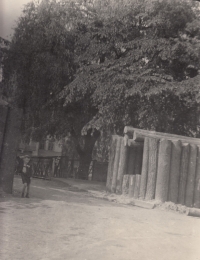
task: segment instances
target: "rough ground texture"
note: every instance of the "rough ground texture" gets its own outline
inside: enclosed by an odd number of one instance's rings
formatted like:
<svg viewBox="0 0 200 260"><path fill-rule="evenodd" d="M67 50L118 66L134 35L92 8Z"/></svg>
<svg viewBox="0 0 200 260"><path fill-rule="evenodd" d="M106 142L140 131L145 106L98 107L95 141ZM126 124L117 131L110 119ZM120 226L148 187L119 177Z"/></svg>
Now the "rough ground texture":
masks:
<svg viewBox="0 0 200 260"><path fill-rule="evenodd" d="M90 193L83 190L86 184L76 183L76 187L57 180L47 181L36 179L32 179L31 195L31 199L20 198L21 181L19 177L16 177L14 183L14 195L0 199L0 228L1 232L0 241L0 260L57 260L61 259L74 260L142 260L146 259L151 260L200 260L200 219L173 212L169 212L157 209L151 210L125 205L115 203L93 197ZM98 193L98 185L94 190Z"/></svg>

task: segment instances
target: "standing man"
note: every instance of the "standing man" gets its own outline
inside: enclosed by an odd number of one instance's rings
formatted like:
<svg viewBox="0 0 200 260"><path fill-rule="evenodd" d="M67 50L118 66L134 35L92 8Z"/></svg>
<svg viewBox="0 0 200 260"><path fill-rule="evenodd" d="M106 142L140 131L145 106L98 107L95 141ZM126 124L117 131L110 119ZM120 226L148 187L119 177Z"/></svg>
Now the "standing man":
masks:
<svg viewBox="0 0 200 260"><path fill-rule="evenodd" d="M32 174L31 169L30 161L30 157L29 155L25 155L21 161L19 167L19 172L20 170L23 186L21 198L22 197L30 198L29 197L30 186ZM27 189L26 195L25 197L25 192Z"/></svg>

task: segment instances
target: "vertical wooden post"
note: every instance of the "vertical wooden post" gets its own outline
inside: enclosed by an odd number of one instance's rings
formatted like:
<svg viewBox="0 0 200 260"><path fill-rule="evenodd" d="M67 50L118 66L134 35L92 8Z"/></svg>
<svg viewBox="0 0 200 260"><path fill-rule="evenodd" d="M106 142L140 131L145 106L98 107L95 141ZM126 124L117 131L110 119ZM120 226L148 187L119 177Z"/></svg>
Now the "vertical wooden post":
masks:
<svg viewBox="0 0 200 260"><path fill-rule="evenodd" d="M180 140L176 141L172 141L172 147L171 164L169 186L168 201L170 201L174 203L177 203L178 201L178 192L180 173L181 155L182 148L182 144Z"/></svg>
<svg viewBox="0 0 200 260"><path fill-rule="evenodd" d="M124 139L121 142L120 154L119 167L118 171L117 180L116 193L120 194L122 193L122 189L123 175L126 174L127 167L128 155L128 146L125 144Z"/></svg>
<svg viewBox="0 0 200 260"><path fill-rule="evenodd" d="M145 138L143 152L143 157L142 168L141 179L140 186L139 197L140 199L144 199L145 197L147 184L148 172L148 168L149 152L149 143L148 145L149 140L146 136Z"/></svg>
<svg viewBox="0 0 200 260"><path fill-rule="evenodd" d="M189 161L188 172L186 188L185 205L188 207L192 207L193 205L194 190L195 186L196 169L197 151L197 146L193 144L190 144L190 154Z"/></svg>
<svg viewBox="0 0 200 260"><path fill-rule="evenodd" d="M178 203L184 205L185 201L185 194L187 178L188 169L189 161L190 148L189 144L186 144L182 146L182 154L181 158L180 175L179 186Z"/></svg>
<svg viewBox="0 0 200 260"><path fill-rule="evenodd" d="M123 177L122 189L122 193L123 195L127 195L129 190L129 177L130 175L125 174Z"/></svg>
<svg viewBox="0 0 200 260"><path fill-rule="evenodd" d="M111 191L112 178L113 174L114 162L116 150L117 137L114 135L113 134L110 148L109 161L109 162L107 174L107 178L106 189L109 191Z"/></svg>
<svg viewBox="0 0 200 260"><path fill-rule="evenodd" d="M111 187L111 191L115 193L116 191L117 179L119 164L120 154L120 150L122 138L118 136L117 138L117 142L115 156L113 170L113 174Z"/></svg>
<svg viewBox="0 0 200 260"><path fill-rule="evenodd" d="M155 198L156 181L157 171L158 155L159 139L153 138L149 138L149 154L148 169L148 173L147 186L145 198L147 200L151 200Z"/></svg>
<svg viewBox="0 0 200 260"><path fill-rule="evenodd" d="M134 178L136 178L134 190L134 196L132 196L136 199L138 199L139 195L140 183L141 179L141 175L139 174L134 175L137 176Z"/></svg>
<svg viewBox="0 0 200 260"><path fill-rule="evenodd" d="M197 158L196 173L195 183L194 194L194 207L199 208L200 208L200 146L198 146L198 153Z"/></svg>
<svg viewBox="0 0 200 260"><path fill-rule="evenodd" d="M168 195L169 183L169 179L171 160L171 152L172 144L170 140L163 139L160 141L160 145L159 152L157 177L156 186L155 199L159 201L163 202L167 201Z"/></svg>
<svg viewBox="0 0 200 260"><path fill-rule="evenodd" d="M142 165L143 151L143 147L144 143L142 142L140 146L137 146L137 151L136 149L137 153L136 155L135 170L136 180L134 190L134 198L136 198L136 200L139 196L140 183L141 175Z"/></svg>
<svg viewBox="0 0 200 260"><path fill-rule="evenodd" d="M129 178L129 196L131 199L134 195L134 190L136 179L136 175L130 175Z"/></svg>

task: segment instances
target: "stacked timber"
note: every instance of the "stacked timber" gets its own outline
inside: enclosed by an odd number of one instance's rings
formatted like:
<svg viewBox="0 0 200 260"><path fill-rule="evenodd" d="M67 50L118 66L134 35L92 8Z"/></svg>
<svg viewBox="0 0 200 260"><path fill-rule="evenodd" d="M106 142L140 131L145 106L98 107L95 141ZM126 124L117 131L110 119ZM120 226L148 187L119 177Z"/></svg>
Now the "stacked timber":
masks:
<svg viewBox="0 0 200 260"><path fill-rule="evenodd" d="M130 127L125 127L124 131L125 137L113 136L111 145L107 181L107 190L121 194L125 194L135 199L148 200L152 200L154 199L161 202L170 201L191 207L200 208L200 139L151 131L143 130Z"/></svg>

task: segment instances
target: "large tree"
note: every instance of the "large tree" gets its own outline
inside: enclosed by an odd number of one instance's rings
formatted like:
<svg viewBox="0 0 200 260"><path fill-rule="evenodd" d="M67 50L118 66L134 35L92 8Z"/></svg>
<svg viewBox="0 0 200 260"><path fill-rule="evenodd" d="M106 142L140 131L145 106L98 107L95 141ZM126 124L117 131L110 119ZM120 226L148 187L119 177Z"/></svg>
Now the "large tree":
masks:
<svg viewBox="0 0 200 260"><path fill-rule="evenodd" d="M142 128L172 133L194 136L198 136L198 113L199 101L196 97L199 93L199 78L198 73L200 57L199 24L200 24L198 12L194 13L194 6L184 1L166 1L149 4L144 1L138 3L130 3L124 7L115 7L115 12L110 12L109 17L98 9L98 16L91 24L85 25L76 42L76 52L80 67L72 83L66 86L62 96L65 100L65 111L74 110L73 105L80 106L79 113L85 109L90 112L86 122L82 116L84 126L81 130L83 134L88 133L88 129L101 129L105 127L122 135L124 125L130 124Z"/></svg>
<svg viewBox="0 0 200 260"><path fill-rule="evenodd" d="M34 133L65 135L70 132L80 156L80 176L86 177L94 145L102 129L110 133L122 133L124 125L129 124L148 129L195 136L197 132L196 124L198 119L197 113L198 107L197 93L199 93L198 76L200 48L199 14L194 4L186 1L120 1L99 1L59 1L43 1L42 5L37 6L33 2L24 10L24 15L19 22L11 46L10 53L6 65L10 66L17 83L17 95L20 104L24 107L26 117L24 130ZM5 76L9 85L11 79L10 75Z"/></svg>

